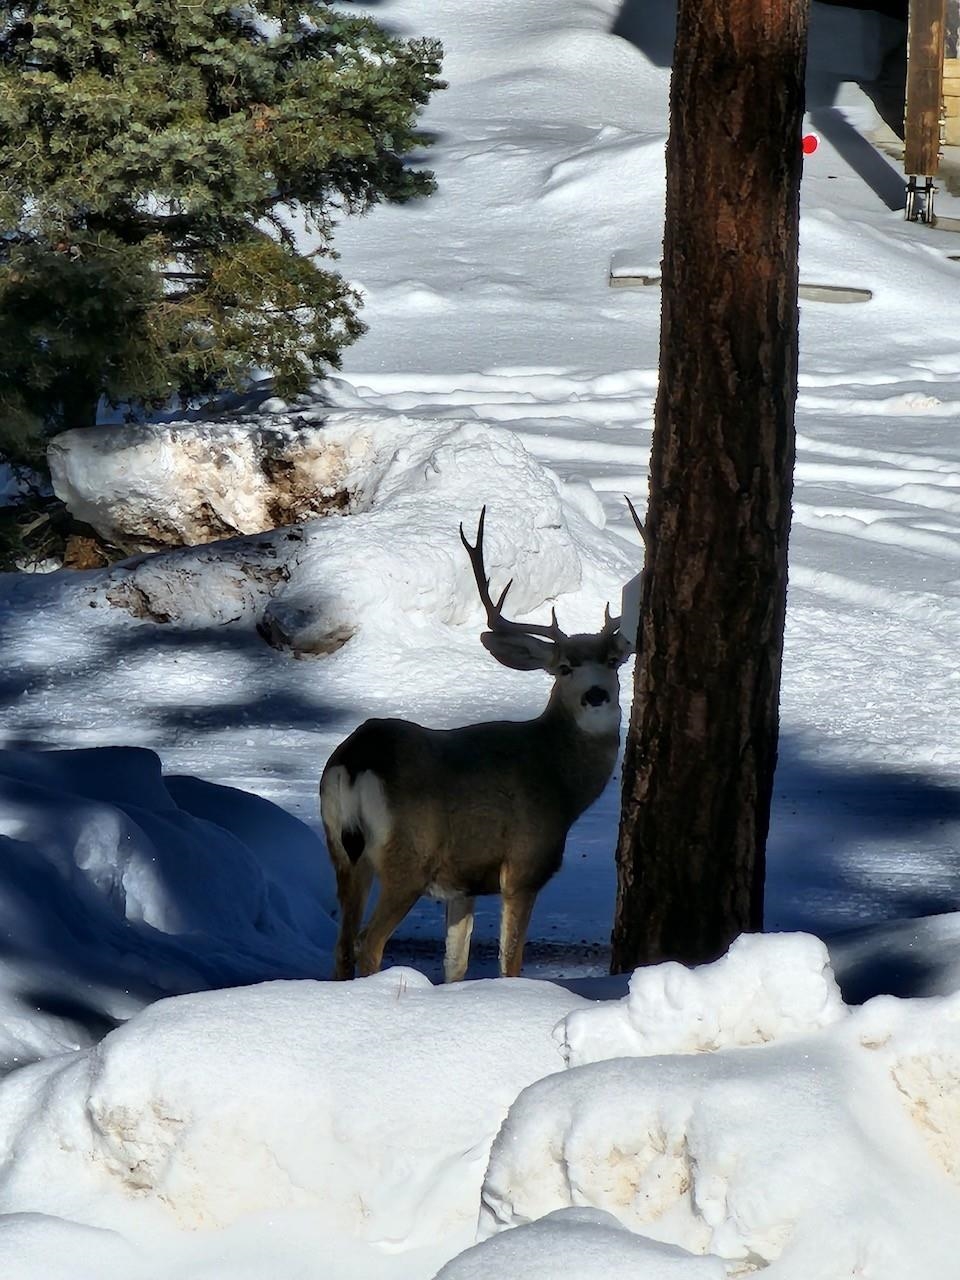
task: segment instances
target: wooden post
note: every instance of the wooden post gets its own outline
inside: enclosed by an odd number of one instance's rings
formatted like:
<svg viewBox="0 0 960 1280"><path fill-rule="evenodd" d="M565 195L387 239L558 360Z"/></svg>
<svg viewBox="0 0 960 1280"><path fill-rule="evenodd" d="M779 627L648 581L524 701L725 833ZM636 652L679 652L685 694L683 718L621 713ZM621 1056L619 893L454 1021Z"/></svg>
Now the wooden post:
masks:
<svg viewBox="0 0 960 1280"><path fill-rule="evenodd" d="M908 54L906 97L904 170L907 175L932 176L938 172L940 160L940 128L946 24L946 0L909 0Z"/></svg>

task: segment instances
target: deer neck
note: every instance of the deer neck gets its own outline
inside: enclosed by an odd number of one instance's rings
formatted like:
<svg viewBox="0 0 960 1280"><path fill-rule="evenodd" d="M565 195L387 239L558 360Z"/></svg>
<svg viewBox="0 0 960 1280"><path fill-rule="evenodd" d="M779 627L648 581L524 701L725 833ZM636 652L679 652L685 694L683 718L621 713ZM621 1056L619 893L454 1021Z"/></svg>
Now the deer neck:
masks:
<svg viewBox="0 0 960 1280"><path fill-rule="evenodd" d="M555 691L538 721L546 739L544 746L550 765L556 772L577 816L598 798L612 774L618 756L620 719L619 705L612 709L608 718L588 727L564 704Z"/></svg>

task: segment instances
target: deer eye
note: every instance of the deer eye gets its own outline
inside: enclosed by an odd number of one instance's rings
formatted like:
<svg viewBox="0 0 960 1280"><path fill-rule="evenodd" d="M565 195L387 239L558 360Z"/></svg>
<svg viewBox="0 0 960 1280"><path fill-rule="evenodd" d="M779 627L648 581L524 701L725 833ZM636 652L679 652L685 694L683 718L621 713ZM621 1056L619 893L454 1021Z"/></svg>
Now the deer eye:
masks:
<svg viewBox="0 0 960 1280"><path fill-rule="evenodd" d="M562 676L568 676L572 674L572 668L569 664L563 663L558 666L558 674Z"/></svg>

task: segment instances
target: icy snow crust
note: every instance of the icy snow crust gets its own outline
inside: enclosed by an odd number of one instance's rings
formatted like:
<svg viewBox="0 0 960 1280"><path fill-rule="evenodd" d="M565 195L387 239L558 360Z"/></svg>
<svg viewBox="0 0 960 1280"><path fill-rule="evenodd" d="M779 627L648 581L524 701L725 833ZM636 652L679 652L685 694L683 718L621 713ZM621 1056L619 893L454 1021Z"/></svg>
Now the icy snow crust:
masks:
<svg viewBox="0 0 960 1280"><path fill-rule="evenodd" d="M806 281L872 289L865 306L803 305L799 429L781 743L767 879L767 927L823 933L859 926L829 947L797 934L742 940L718 964L691 973L666 965L602 987L613 899L617 782L573 830L563 868L537 901L524 972L576 982L475 982L439 991L440 919L429 904L413 911L391 946L392 970L345 988L327 985L334 899L316 816L316 780L333 745L368 715L406 715L439 726L540 711L547 680L500 669L477 643L483 620L456 531L488 504L488 562L496 588L513 575L513 612L592 630L641 555L621 494L643 501L657 371L659 291L608 288L612 257L656 270L660 260L670 18L666 5L599 0L383 0L372 12L399 32L442 36L450 85L427 112L440 190L429 201L375 211L338 229L341 269L365 294L369 332L346 356L343 372L294 405L254 400L214 427L168 425L137 444L199 458L220 429L238 459L204 473L206 500L231 529L265 517L251 436L321 439L337 444L350 513L86 574L0 582L5 718L0 783L0 1100L0 1274L4 1280L419 1280L501 1276L705 1280L767 1272L772 1280L954 1280L959 1268L960 927L957 914L960 526L956 237L901 222L902 178L867 141L877 116L851 80L875 70L893 30L869 16L815 5L809 102L823 145L804 165L801 270ZM472 974L495 973L496 904L480 904ZM143 497L141 450L128 478L111 462L112 503ZM178 503L184 470L151 472L161 514ZM879 989L932 998L848 1003ZM24 745L97 749L36 757Z"/></svg>

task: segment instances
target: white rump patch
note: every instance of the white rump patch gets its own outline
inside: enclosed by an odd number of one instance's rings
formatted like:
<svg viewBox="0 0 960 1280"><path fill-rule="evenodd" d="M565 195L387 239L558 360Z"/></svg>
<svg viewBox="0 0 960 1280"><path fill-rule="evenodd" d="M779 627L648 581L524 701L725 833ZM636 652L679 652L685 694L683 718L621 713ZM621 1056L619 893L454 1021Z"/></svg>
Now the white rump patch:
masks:
<svg viewBox="0 0 960 1280"><path fill-rule="evenodd" d="M324 774L320 791L320 808L323 821L330 830L338 832L354 829L362 830L366 843L365 852L379 873L379 854L389 835L391 826L389 809L385 789L380 778L371 771L362 771L351 784L347 769L342 766L335 766Z"/></svg>

